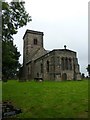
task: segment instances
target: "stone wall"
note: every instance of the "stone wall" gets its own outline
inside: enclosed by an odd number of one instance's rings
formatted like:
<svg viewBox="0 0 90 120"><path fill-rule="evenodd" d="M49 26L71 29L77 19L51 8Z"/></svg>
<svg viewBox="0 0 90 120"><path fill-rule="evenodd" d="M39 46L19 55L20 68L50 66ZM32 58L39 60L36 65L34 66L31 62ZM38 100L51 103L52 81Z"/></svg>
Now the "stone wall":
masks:
<svg viewBox="0 0 90 120"><path fill-rule="evenodd" d="M52 51L40 58L35 61L35 77L37 76L37 72L40 76L38 77L41 77L45 80L52 80L61 81L63 79L65 79L61 77L65 74L66 74L67 80L73 80L75 76L75 79L81 79L80 74L78 62L76 57L76 53L68 50L67 51L63 50L54 50ZM62 61L61 63L62 57L65 58L71 59L71 63L72 69L64 69L63 71L62 66ZM48 68L47 64L47 60L49 63L49 71L47 71L47 66ZM43 73L41 73L41 63L43 66ZM74 67L75 64L75 69Z"/></svg>
<svg viewBox="0 0 90 120"><path fill-rule="evenodd" d="M35 78L42 78L44 80L53 80L57 81L68 80L76 80L81 79L81 77L79 67L77 56L76 52L69 50L65 48L66 49L59 49L53 50L47 53L47 52L43 47L43 33L41 32L27 30L23 38L24 40L23 57L23 67L25 79L32 80Z"/></svg>
<svg viewBox="0 0 90 120"><path fill-rule="evenodd" d="M40 49L44 49L43 46L43 32L34 31L30 30L27 30L23 38L23 72L26 80L27 79L32 79L33 77L33 73L34 69L33 71L34 67L32 62L31 62L34 57L36 59L38 55L38 58L39 57L43 55L44 53L44 50L42 50L43 52L40 53L39 50L40 52ZM40 54L37 55L38 51L39 53ZM34 44L35 39L36 41ZM29 63L31 64L28 64Z"/></svg>
<svg viewBox="0 0 90 120"><path fill-rule="evenodd" d="M36 60L35 61L35 69L36 67L35 72L35 77L37 77L37 73L39 73L39 77L41 77L45 80L49 80L53 79L51 80L55 79L51 76L51 73L54 73L54 63L53 65L53 69L51 69L51 58L55 56L54 55L53 52L49 52L51 53L48 53L40 58ZM48 64L48 66L46 65ZM49 62L50 63L48 63L48 62ZM42 69L42 70L41 71L41 69Z"/></svg>
<svg viewBox="0 0 90 120"><path fill-rule="evenodd" d="M24 61L23 61L25 64L31 60L32 60L32 59L37 52L40 48L43 48L43 32L40 32L27 30L23 38L23 45L24 43L23 51L24 57L23 55L24 59L23 57ZM34 43L34 41L35 40L38 42Z"/></svg>

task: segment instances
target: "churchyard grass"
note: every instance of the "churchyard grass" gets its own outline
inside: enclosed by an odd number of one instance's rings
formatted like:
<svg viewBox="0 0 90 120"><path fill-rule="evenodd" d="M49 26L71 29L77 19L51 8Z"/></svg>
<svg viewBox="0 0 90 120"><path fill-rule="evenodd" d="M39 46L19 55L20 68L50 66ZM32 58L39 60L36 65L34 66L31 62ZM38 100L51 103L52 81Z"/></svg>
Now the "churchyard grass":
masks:
<svg viewBox="0 0 90 120"><path fill-rule="evenodd" d="M45 82L33 82L35 81L29 82L20 82L13 80L7 81L9 82L3 83L2 89L3 87L3 97L2 95L3 101L9 101L17 108L21 108L23 112L17 115L13 116L13 118L87 118L88 116L88 80L78 81L52 82L47 81Z"/></svg>

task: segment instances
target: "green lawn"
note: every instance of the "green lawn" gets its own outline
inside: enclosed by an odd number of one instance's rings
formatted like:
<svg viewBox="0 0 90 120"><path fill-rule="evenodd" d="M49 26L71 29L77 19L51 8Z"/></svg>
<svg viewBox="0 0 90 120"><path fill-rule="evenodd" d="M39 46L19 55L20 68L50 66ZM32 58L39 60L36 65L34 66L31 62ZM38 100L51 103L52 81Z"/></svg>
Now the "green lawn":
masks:
<svg viewBox="0 0 90 120"><path fill-rule="evenodd" d="M82 80L84 81L75 81L57 82L26 82L10 81L6 82L8 83L3 83L2 89L3 87L3 101L11 101L15 107L20 108L22 109L22 113L12 117L21 118L87 118L88 116L88 81L86 80Z"/></svg>

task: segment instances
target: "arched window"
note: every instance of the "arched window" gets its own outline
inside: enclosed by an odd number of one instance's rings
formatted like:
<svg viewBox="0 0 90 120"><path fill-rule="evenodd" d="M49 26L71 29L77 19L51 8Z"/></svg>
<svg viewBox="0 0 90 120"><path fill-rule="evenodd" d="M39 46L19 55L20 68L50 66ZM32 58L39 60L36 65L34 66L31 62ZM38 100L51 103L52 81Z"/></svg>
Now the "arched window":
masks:
<svg viewBox="0 0 90 120"><path fill-rule="evenodd" d="M37 45L37 39L35 37L34 41L34 45Z"/></svg>
<svg viewBox="0 0 90 120"><path fill-rule="evenodd" d="M65 61L65 69L68 70L68 60L66 56Z"/></svg>
<svg viewBox="0 0 90 120"><path fill-rule="evenodd" d="M47 72L49 72L49 61L47 61Z"/></svg>
<svg viewBox="0 0 90 120"><path fill-rule="evenodd" d="M41 73L43 73L43 64L41 62Z"/></svg>
<svg viewBox="0 0 90 120"><path fill-rule="evenodd" d="M72 61L70 57L69 60L69 70L72 70Z"/></svg>
<svg viewBox="0 0 90 120"><path fill-rule="evenodd" d="M64 70L64 58L62 58L61 61L62 70Z"/></svg>

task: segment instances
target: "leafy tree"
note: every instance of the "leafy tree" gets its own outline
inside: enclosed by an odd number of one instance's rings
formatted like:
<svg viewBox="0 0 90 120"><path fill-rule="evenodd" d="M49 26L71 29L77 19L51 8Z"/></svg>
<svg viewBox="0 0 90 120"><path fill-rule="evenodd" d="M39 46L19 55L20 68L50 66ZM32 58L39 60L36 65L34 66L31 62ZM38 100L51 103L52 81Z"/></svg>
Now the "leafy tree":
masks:
<svg viewBox="0 0 90 120"><path fill-rule="evenodd" d="M3 55L3 60L2 64L3 62L2 67L3 65L2 69L3 73L3 77L4 79L8 79L15 78L18 70L20 66L19 61L18 63L19 56L20 58L20 54L17 50L17 48L14 44L13 46L13 41L6 41L8 42L3 41L2 45L3 49L2 53Z"/></svg>
<svg viewBox="0 0 90 120"><path fill-rule="evenodd" d="M4 41L13 39L13 34L16 34L18 31L17 32L18 28L22 27L27 24L27 21L28 23L31 19L31 18L27 12L26 13L25 8L24 6L25 2L12 2L9 4L5 2L3 2L2 5L2 29L3 27L2 32L3 36L2 37Z"/></svg>
<svg viewBox="0 0 90 120"><path fill-rule="evenodd" d="M87 68L86 68L89 76L90 78L90 65L89 63Z"/></svg>
<svg viewBox="0 0 90 120"><path fill-rule="evenodd" d="M2 2L2 52L3 50L2 55L2 71L3 79L7 79L14 78L16 76L17 72L20 67L19 61L20 53L21 52L18 52L16 45L13 44L13 35L17 33L19 28L25 26L23 25L27 25L28 22L31 21L31 17L29 15L25 10L24 4L26 3L24 2L12 2L14 1L10 2L12 3Z"/></svg>

